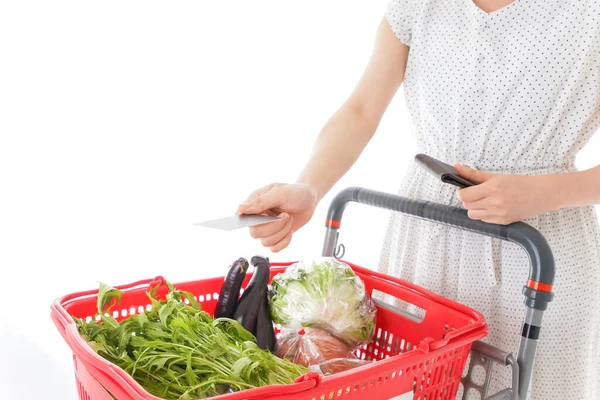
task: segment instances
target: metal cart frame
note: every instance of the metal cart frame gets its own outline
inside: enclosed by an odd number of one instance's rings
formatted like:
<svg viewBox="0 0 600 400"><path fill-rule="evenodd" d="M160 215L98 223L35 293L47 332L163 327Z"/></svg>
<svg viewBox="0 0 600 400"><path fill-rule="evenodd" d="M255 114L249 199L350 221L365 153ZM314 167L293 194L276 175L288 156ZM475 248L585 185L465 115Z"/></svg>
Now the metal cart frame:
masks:
<svg viewBox="0 0 600 400"><path fill-rule="evenodd" d="M407 215L519 244L528 254L530 261L529 280L522 290L525 297L525 315L516 359L512 354L499 349L480 341L473 344L468 372L462 380L464 390L462 399L467 400L468 392L474 389L480 393L481 399L490 400L526 400L531 381L536 351L542 324L543 314L553 297L552 289L555 275L555 264L552 252L545 238L534 228L520 221L509 225L498 225L470 219L464 209L399 196L357 187L342 190L333 200L328 210L323 255L327 257L340 257L344 247L338 244L339 232L344 211L348 203L354 202L407 214ZM493 363L512 367L512 386L495 394L488 395ZM474 366L482 366L486 373L483 385L476 384L471 377Z"/></svg>

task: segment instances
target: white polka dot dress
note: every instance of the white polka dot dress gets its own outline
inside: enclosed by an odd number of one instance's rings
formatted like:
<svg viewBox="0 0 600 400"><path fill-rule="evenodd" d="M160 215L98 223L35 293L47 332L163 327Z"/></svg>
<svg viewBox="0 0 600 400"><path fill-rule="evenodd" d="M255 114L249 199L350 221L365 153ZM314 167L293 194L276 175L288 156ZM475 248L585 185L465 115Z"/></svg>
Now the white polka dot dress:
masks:
<svg viewBox="0 0 600 400"><path fill-rule="evenodd" d="M461 162L483 171L525 174L542 174L574 171L575 156L600 126L600 2L596 0L518 0L494 13L486 14L470 0L392 0L385 16L397 38L410 47L404 85L405 95L420 151L451 164ZM395 214L389 224L380 263L382 272L408 280L481 311L490 325L489 343L516 354L524 310L522 288L527 280L529 264L525 254L517 245ZM545 314L532 385L531 400L600 399L600 232L593 206L550 212L525 221L541 231L551 245L557 264L555 298ZM401 195L460 207L455 187L441 183L413 163L400 186ZM508 374L496 367L491 392L510 386Z"/></svg>

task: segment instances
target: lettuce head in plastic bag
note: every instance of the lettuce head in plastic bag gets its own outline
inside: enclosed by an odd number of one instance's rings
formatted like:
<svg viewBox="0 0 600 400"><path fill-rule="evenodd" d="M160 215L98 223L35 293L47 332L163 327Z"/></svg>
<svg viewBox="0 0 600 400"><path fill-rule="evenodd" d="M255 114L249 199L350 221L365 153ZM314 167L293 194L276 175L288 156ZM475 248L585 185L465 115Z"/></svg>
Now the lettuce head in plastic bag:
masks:
<svg viewBox="0 0 600 400"><path fill-rule="evenodd" d="M351 346L356 346L370 342L373 336L375 325L376 308L365 289L364 284L349 266L333 258L323 258L309 262L298 262L287 268L285 272L278 275L273 279L270 293L271 297L271 311L274 322L285 326L298 322L306 327L318 327L326 330Z"/></svg>

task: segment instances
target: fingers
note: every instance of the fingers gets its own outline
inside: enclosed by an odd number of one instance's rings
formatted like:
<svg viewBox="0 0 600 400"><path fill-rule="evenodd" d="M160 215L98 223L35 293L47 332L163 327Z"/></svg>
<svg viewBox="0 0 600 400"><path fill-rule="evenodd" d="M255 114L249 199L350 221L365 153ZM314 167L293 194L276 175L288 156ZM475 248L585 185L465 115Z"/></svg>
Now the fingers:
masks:
<svg viewBox="0 0 600 400"><path fill-rule="evenodd" d="M495 201L489 197L485 197L481 199L474 201L464 201L462 202L464 207L469 210L480 210L491 209L496 208L496 204L497 205Z"/></svg>
<svg viewBox="0 0 600 400"><path fill-rule="evenodd" d="M479 201L487 197L490 193L490 189L486 183L481 184L465 188L458 190L457 195L461 202L466 203L471 203Z"/></svg>
<svg viewBox="0 0 600 400"><path fill-rule="evenodd" d="M260 189L252 193L248 199L238 207L238 214L262 214L273 208L277 208L282 202L281 193L276 188L278 187L274 184L271 184Z"/></svg>
<svg viewBox="0 0 600 400"><path fill-rule="evenodd" d="M260 239L263 246L269 247L272 252L278 252L284 249L290 244L294 230L293 231L294 218L287 213L279 213L280 220L269 223L256 226L250 228L250 235L256 239ZM281 206L284 201L283 195L281 189L281 184L270 184L252 193L245 202L238 207L237 214L260 214L277 215L277 211Z"/></svg>
<svg viewBox="0 0 600 400"><path fill-rule="evenodd" d="M284 228L286 224L290 223L291 224L290 220L293 219L287 213L283 213L278 216L282 219L275 221L260 225L254 226L249 228L250 235L255 239L264 239L273 235L280 231Z"/></svg>
<svg viewBox="0 0 600 400"><path fill-rule="evenodd" d="M489 195L491 188L486 183L495 175L493 174L470 168L460 164L456 164L456 168L460 175L479 184L471 187L463 188L458 190L458 198L464 203L469 203L481 200Z"/></svg>
<svg viewBox="0 0 600 400"><path fill-rule="evenodd" d="M288 217L287 221L281 230L271 235L261 239L261 244L265 247L271 247L275 245L285 238L288 233L292 230L293 217Z"/></svg>
<svg viewBox="0 0 600 400"><path fill-rule="evenodd" d="M293 230L290 230L283 239L273 246L270 247L270 250L274 253L276 253L286 248L291 242L292 237L293 233Z"/></svg>
<svg viewBox="0 0 600 400"><path fill-rule="evenodd" d="M266 193L272 189L275 185L276 184L270 184L258 189L251 193L251 194L246 201L254 200L256 198Z"/></svg>
<svg viewBox="0 0 600 400"><path fill-rule="evenodd" d="M266 193L273 188L274 184L270 184L268 185L263 187L251 193L249 197L241 204L238 207L236 214L249 214L252 213L247 211L251 203L257 198L262 195Z"/></svg>
<svg viewBox="0 0 600 400"><path fill-rule="evenodd" d="M294 232L292 228L294 220L293 217L286 213L280 214L281 220L253 227L250 228L250 233L253 238L261 240L261 244L266 247L269 247L272 252L278 252L285 248L290 244L293 233Z"/></svg>
<svg viewBox="0 0 600 400"><path fill-rule="evenodd" d="M480 220L490 223L504 224L511 223L509 213L503 200L497 196L489 196L477 201L471 202L463 202L464 207L468 210L468 214L471 219Z"/></svg>
<svg viewBox="0 0 600 400"><path fill-rule="evenodd" d="M485 219L489 217L489 211L484 209L472 209L468 210L468 217L474 220L481 220Z"/></svg>
<svg viewBox="0 0 600 400"><path fill-rule="evenodd" d="M487 223L506 225L516 221L510 220L507 216L502 213L497 213L492 210L478 209L474 209L472 210L468 210L468 215L470 219L476 220L480 220Z"/></svg>
<svg viewBox="0 0 600 400"><path fill-rule="evenodd" d="M487 172L481 171L465 166L461 164L456 164L455 167L460 175L463 177L478 183L483 183L490 179L494 175Z"/></svg>
<svg viewBox="0 0 600 400"><path fill-rule="evenodd" d="M250 234L253 238L258 239L263 239L273 235L282 230L290 221L292 219L288 213L281 213L278 217L282 219L276 221L260 225L254 226L249 228Z"/></svg>

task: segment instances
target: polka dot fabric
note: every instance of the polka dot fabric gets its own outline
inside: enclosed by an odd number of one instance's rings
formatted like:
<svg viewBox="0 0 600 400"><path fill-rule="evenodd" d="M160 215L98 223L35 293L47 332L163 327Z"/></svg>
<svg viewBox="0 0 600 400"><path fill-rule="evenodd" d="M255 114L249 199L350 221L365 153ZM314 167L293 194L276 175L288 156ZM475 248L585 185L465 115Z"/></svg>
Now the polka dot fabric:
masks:
<svg viewBox="0 0 600 400"><path fill-rule="evenodd" d="M420 151L450 163L460 162L485 171L534 175L575 171L574 159L600 125L600 1L519 0L493 13L486 14L470 0L392 0L385 16L398 39L410 47L404 85L405 95ZM529 263L525 254L517 245L394 214L390 220L380 262L381 271L414 282L442 295L468 305L484 313L492 330L487 341L507 351L517 351L524 308L521 289L526 282ZM593 206L558 210L525 221L542 232L552 246L557 264L555 299L545 314L530 397L535 400L600 399L600 231ZM440 183L413 163L400 186L400 195L457 206L461 206L454 187ZM490 394L510 385L508 371L496 367Z"/></svg>

